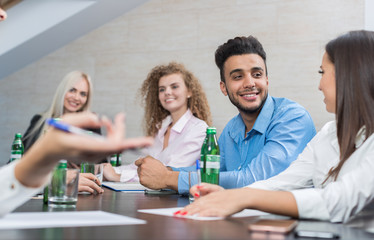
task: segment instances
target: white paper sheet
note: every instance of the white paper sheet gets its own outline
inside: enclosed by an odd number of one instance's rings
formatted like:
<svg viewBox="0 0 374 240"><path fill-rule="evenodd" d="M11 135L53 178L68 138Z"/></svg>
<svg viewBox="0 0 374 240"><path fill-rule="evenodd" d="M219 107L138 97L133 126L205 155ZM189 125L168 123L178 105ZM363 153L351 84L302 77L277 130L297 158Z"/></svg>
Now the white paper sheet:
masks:
<svg viewBox="0 0 374 240"><path fill-rule="evenodd" d="M150 209L146 209L138 210L138 212L167 216L174 217L188 218L189 219L204 221L215 220L221 220L225 218L220 217L200 217L195 215L193 216L174 216L173 213L184 208L178 207L176 207L178 208L170 208ZM242 211L231 216L232 217L246 217L257 216L268 215L268 213L256 210L255 210L246 209Z"/></svg>
<svg viewBox="0 0 374 240"><path fill-rule="evenodd" d="M17 229L40 228L65 227L99 226L114 225L146 224L146 221L138 219L111 213L100 211L78 211L76 212L21 212L11 213L6 215L2 218L0 218L0 229Z"/></svg>

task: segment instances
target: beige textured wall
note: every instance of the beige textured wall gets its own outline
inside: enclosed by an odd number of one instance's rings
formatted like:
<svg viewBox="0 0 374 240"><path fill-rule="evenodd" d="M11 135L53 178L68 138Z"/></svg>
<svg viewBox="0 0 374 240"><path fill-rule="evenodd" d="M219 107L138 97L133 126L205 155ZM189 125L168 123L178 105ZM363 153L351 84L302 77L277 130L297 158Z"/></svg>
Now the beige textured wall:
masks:
<svg viewBox="0 0 374 240"><path fill-rule="evenodd" d="M219 73L214 63L214 50L228 39L240 35L254 35L262 42L268 55L269 82L270 94L277 97L286 97L297 101L309 110L318 129L334 117L325 111L322 94L317 90L320 77L317 73L321 60L325 43L340 34L353 29L362 29L364 25L364 0L286 0L165 0L152 0L147 3L56 51L16 73L0 81L0 109L1 113L0 150L0 165L8 160L11 142L15 132L24 132L33 114L44 111L50 103L56 87L64 75L71 70L78 69L85 71L92 76L95 88L93 110L98 113L113 116L116 112L123 111L127 113L128 136L138 136L142 134L141 122L143 115L143 110L136 98L138 88L149 71L153 66L173 60L183 63L199 77L208 96L215 126L221 131L229 119L236 115L237 111L219 90Z"/></svg>

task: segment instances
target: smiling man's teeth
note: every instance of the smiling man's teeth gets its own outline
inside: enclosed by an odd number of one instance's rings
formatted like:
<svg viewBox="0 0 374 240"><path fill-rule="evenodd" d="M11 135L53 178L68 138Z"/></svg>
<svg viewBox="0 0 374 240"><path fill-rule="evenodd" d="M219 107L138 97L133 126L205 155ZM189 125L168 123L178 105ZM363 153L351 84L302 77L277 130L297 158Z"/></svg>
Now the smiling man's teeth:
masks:
<svg viewBox="0 0 374 240"><path fill-rule="evenodd" d="M253 97L257 95L255 94L248 94L244 95L244 97Z"/></svg>

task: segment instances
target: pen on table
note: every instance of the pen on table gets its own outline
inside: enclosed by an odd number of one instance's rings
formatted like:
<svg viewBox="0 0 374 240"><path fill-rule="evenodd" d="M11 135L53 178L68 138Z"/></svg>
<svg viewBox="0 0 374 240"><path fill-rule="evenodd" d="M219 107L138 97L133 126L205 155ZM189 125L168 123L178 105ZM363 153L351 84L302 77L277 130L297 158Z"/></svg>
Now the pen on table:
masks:
<svg viewBox="0 0 374 240"><path fill-rule="evenodd" d="M77 135L86 136L98 139L99 140L104 140L106 139L102 136L96 133L79 128L60 121L56 119L50 118L49 117L46 121L47 124L59 130L61 130L69 133L73 133Z"/></svg>
<svg viewBox="0 0 374 240"><path fill-rule="evenodd" d="M199 160L196 160L196 166L197 180L197 184L198 184L197 188L199 192L198 191L198 196L195 197L200 197L200 191L199 187L201 186L201 177L200 164Z"/></svg>

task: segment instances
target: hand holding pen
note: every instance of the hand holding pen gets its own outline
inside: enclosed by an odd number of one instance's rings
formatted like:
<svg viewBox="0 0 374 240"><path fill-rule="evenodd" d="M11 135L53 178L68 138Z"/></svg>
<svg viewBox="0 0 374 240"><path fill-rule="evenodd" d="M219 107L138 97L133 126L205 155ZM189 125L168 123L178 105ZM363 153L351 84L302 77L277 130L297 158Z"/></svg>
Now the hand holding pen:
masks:
<svg viewBox="0 0 374 240"><path fill-rule="evenodd" d="M69 133L72 133L81 136L83 136L96 139L97 140L103 142L107 140L107 138L94 132L85 130L84 129L73 126L59 120L57 119L49 118L46 120L46 124L55 128L56 129ZM133 148L125 149L128 150L133 151L137 153L138 154L144 155L144 153L141 148L135 147Z"/></svg>

